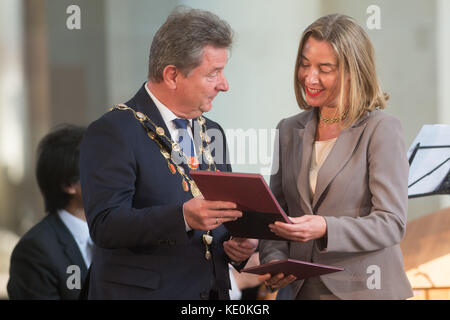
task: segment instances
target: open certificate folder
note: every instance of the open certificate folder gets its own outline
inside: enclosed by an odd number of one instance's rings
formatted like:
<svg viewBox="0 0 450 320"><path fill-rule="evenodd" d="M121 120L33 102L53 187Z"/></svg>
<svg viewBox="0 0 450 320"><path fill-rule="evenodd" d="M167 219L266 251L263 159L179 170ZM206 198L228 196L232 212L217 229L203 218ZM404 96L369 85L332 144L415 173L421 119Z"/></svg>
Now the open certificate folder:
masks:
<svg viewBox="0 0 450 320"><path fill-rule="evenodd" d="M228 201L236 203L239 210L243 212L243 216L235 221L223 223L233 237L237 237L275 240L285 240L272 233L268 226L276 221L281 221L287 223L292 223L275 198L262 176L258 174L250 174L223 172L197 171L192 170L189 174L195 182L206 200L221 201Z"/></svg>
<svg viewBox="0 0 450 320"><path fill-rule="evenodd" d="M320 275L342 271L344 270L343 268L318 264L292 259L287 259L285 260L276 261L261 265L252 267L241 270L244 272L256 274L261 275L269 273L273 276L277 274L282 273L286 276L293 275L299 280Z"/></svg>

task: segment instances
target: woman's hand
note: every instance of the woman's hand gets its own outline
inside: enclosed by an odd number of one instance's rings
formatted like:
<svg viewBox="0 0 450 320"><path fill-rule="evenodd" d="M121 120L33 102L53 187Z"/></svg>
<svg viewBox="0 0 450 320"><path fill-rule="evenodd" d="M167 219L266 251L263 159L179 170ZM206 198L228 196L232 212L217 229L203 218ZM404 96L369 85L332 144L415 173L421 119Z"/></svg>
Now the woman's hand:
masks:
<svg viewBox="0 0 450 320"><path fill-rule="evenodd" d="M258 277L258 280L262 282L264 281L265 285L272 291L274 291L284 287L297 279L294 275L289 275L285 276L283 273L275 274L277 275L272 275L268 273ZM275 262L279 260L277 260L273 260L269 262Z"/></svg>
<svg viewBox="0 0 450 320"><path fill-rule="evenodd" d="M289 224L278 221L277 220L274 224L270 224L269 227L272 232L281 237L292 241L303 242L322 238L326 235L327 229L326 220L322 216L314 215L305 215L303 216L294 218L290 218L293 224Z"/></svg>

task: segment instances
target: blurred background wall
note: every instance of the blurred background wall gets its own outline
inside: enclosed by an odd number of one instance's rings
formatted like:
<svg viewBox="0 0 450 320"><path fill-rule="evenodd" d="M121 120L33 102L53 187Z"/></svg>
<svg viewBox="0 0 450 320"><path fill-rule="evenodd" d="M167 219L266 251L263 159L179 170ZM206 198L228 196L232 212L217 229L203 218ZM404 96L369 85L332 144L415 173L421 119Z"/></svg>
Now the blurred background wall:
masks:
<svg viewBox="0 0 450 320"><path fill-rule="evenodd" d="M8 237L8 244L0 252L0 268L7 272L8 250L23 233L44 216L43 203L34 177L36 144L52 128L61 122L87 125L105 112L113 105L128 100L146 80L149 47L154 34L174 7L181 5L210 10L229 22L236 33L235 43L225 72L231 89L216 98L213 109L208 116L219 121L226 131L233 155L235 171L263 173L262 168L270 167L273 138L271 131L281 119L299 112L293 90L293 78L296 53L302 31L318 17L331 13L343 13L353 17L366 29L376 49L378 73L384 89L391 97L386 112L395 115L402 122L407 149L424 124L450 123L450 24L450 0L283 0L275 1L237 0L219 1L197 0L95 0L1 0L0 7L0 228ZM413 220L450 206L449 196L434 196L409 200L409 220ZM366 25L371 15L367 10L372 4L380 8L380 28L370 29ZM67 24L73 14L66 9L75 4L80 9L81 29L70 29ZM255 158L248 154L248 146L256 135L257 142L266 146ZM244 154L246 159L238 161L238 154Z"/></svg>

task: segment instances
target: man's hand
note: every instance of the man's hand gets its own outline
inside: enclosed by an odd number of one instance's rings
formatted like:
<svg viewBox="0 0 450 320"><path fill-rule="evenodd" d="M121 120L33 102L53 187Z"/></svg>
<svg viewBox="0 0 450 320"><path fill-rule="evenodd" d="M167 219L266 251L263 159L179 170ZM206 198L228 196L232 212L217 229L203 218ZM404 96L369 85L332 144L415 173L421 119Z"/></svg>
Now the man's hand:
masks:
<svg viewBox="0 0 450 320"><path fill-rule="evenodd" d="M249 258L255 251L258 245L258 240L256 239L237 238L233 238L223 243L224 248L225 252L230 258L232 260L236 262L240 262L245 260Z"/></svg>
<svg viewBox="0 0 450 320"><path fill-rule="evenodd" d="M305 215L303 216L294 218L290 218L293 224L289 224L276 221L275 224L270 224L269 227L272 232L279 236L292 241L304 242L321 238L326 235L327 229L326 220L322 216L314 215Z"/></svg>
<svg viewBox="0 0 450 320"><path fill-rule="evenodd" d="M202 230L206 231L215 229L223 223L230 221L234 221L241 217L243 212L236 210L237 206L235 203L223 201L210 201L206 200L201 196L192 199L184 203L183 208L184 216L187 224L193 229Z"/></svg>

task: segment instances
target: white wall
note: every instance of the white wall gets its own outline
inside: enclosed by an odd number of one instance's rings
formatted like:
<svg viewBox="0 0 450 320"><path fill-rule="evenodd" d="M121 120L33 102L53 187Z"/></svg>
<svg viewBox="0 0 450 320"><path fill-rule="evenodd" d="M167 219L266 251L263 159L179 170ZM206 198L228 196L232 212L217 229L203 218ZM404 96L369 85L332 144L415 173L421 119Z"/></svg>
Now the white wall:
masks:
<svg viewBox="0 0 450 320"><path fill-rule="evenodd" d="M4 178L16 185L20 184L25 175L26 157L25 158L27 145L26 136L27 131L26 110L25 82L23 61L24 57L24 40L22 14L23 7L21 2L17 2L13 0L5 0L0 2L0 172L0 192L3 185L2 179Z"/></svg>
<svg viewBox="0 0 450 320"><path fill-rule="evenodd" d="M108 92L108 106L104 106L106 110L116 104L125 102L132 97L146 80L148 71L148 59L150 47L153 37L157 30L164 22L171 11L176 5L176 0L135 0L131 1L115 0L107 0L105 4L106 18L106 24L107 70Z"/></svg>

